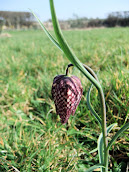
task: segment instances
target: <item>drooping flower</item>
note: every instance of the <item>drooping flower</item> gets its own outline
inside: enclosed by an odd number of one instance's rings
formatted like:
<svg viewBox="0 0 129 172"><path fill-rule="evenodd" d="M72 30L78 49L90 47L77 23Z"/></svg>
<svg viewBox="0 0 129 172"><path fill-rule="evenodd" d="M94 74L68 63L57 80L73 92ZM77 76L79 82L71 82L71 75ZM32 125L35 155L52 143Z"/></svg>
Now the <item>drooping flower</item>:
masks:
<svg viewBox="0 0 129 172"><path fill-rule="evenodd" d="M83 90L80 79L78 77L74 76L69 77L66 75L59 75L54 78L52 86L52 96L54 100L55 105L57 114L59 114L59 115L61 119L61 123L63 124L67 123L68 120L71 114L74 115L78 105L79 105L80 101L82 96Z"/></svg>

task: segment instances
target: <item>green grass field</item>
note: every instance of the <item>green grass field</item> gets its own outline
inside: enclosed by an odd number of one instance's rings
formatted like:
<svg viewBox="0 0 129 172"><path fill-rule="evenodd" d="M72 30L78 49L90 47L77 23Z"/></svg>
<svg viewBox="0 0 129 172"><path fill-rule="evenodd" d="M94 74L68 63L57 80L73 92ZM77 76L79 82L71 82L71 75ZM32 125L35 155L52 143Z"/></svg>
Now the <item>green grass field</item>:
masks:
<svg viewBox="0 0 129 172"><path fill-rule="evenodd" d="M67 125L61 125L59 117L56 114L54 103L51 94L51 87L54 77L59 74L65 74L66 67L70 63L64 55L52 44L43 31L37 30L30 30L26 31L12 31L8 32L13 37L0 37L0 171L15 171L26 172L30 171L47 172L51 171L56 172L82 172L91 165L98 163L98 157L97 152L90 154L90 152L97 147L97 140L100 133L99 127L96 121L88 109L86 102L86 96L90 83L75 67L70 73L77 76L81 79L83 87L83 96L75 115L70 117ZM78 58L85 64L91 67L97 73L105 94L107 111L107 125L118 122L118 126L109 135L111 138L118 129L129 120L129 37L129 28L107 28L102 29L65 31L64 32L65 37ZM126 169L126 163L129 162L129 130L126 130L113 146L110 152L110 172L118 172ZM92 104L98 113L100 113L98 93L94 87L91 94L91 100Z"/></svg>

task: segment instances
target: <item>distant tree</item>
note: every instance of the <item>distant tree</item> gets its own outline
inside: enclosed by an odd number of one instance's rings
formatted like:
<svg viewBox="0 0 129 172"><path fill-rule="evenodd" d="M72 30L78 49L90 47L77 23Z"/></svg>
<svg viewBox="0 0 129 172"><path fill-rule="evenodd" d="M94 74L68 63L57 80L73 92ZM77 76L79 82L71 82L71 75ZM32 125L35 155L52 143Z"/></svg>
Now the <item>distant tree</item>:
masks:
<svg viewBox="0 0 129 172"><path fill-rule="evenodd" d="M69 24L71 28L86 28L87 27L88 19L89 18L84 17L82 18L76 17L76 19L70 19L67 21Z"/></svg>
<svg viewBox="0 0 129 172"><path fill-rule="evenodd" d="M90 19L89 18L88 27L102 27L103 25L103 20L98 18L94 19Z"/></svg>
<svg viewBox="0 0 129 172"><path fill-rule="evenodd" d="M123 12L114 12L109 14L107 18L106 20L105 18L104 25L108 27L123 26L121 27L129 26L129 11L125 11Z"/></svg>
<svg viewBox="0 0 129 172"><path fill-rule="evenodd" d="M5 24L5 25L10 27L11 26L15 26L13 27L18 28L24 26L30 27L35 20L34 15L33 17L32 13L28 12L16 12L4 11L0 11L0 17L1 17L6 21Z"/></svg>
<svg viewBox="0 0 129 172"><path fill-rule="evenodd" d="M2 27L4 23L4 20L1 16L0 19L0 35L2 31Z"/></svg>

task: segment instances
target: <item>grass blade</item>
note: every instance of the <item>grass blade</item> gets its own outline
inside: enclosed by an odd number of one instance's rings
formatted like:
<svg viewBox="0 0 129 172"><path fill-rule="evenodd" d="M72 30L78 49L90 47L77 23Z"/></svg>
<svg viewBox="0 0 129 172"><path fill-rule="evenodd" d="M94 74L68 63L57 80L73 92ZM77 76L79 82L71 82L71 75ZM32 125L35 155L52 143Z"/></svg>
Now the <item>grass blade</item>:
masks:
<svg viewBox="0 0 129 172"><path fill-rule="evenodd" d="M89 152L91 154L99 150L97 149L99 148L97 148L93 149L93 150Z"/></svg>
<svg viewBox="0 0 129 172"><path fill-rule="evenodd" d="M105 168L103 164L97 164L91 167L87 170L84 172L91 172L96 169L99 168Z"/></svg>
<svg viewBox="0 0 129 172"><path fill-rule="evenodd" d="M103 137L102 133L101 133L98 139L98 153L99 157L99 161L102 165L104 163L104 159L103 148ZM111 125L107 127L107 134L111 131L116 124L116 123L112 124Z"/></svg>
<svg viewBox="0 0 129 172"><path fill-rule="evenodd" d="M55 39L45 27L43 24L34 12L30 9L30 10L34 16L37 20L41 27L44 31L50 40L62 51L62 50L59 44Z"/></svg>
<svg viewBox="0 0 129 172"><path fill-rule="evenodd" d="M117 132L113 137L111 141L110 141L108 145L107 149L108 151L114 142L120 135L122 133L128 128L129 128L129 122L127 123L118 131Z"/></svg>
<svg viewBox="0 0 129 172"><path fill-rule="evenodd" d="M90 96L92 85L91 85L88 91L87 96L87 103L88 107L95 118L96 118L100 125L101 125L101 119L97 113L95 111L90 102Z"/></svg>

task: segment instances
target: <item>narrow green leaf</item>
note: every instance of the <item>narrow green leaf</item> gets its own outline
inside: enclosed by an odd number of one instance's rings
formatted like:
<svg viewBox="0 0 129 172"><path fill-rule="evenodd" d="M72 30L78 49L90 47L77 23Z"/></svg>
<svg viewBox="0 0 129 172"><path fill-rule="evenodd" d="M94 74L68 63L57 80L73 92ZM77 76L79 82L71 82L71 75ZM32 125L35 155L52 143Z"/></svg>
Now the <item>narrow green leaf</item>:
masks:
<svg viewBox="0 0 129 172"><path fill-rule="evenodd" d="M112 145L119 136L128 128L129 128L129 122L127 123L118 131L117 132L113 137L108 145L107 150L109 150Z"/></svg>
<svg viewBox="0 0 129 172"><path fill-rule="evenodd" d="M92 85L91 85L88 91L87 96L87 103L88 107L95 118L96 118L100 125L101 125L101 119L97 113L95 111L90 102L90 96Z"/></svg>
<svg viewBox="0 0 129 172"><path fill-rule="evenodd" d="M84 172L91 172L96 169L99 168L105 168L103 164L97 164L91 167L87 170Z"/></svg>
<svg viewBox="0 0 129 172"><path fill-rule="evenodd" d="M37 20L41 27L49 38L58 48L62 51L62 50L59 44L55 39L45 27L38 17L36 15L31 9L29 9Z"/></svg>
<svg viewBox="0 0 129 172"><path fill-rule="evenodd" d="M102 133L101 133L98 139L98 148L99 162L102 163L104 162L103 146L103 137Z"/></svg>
<svg viewBox="0 0 129 172"><path fill-rule="evenodd" d="M110 133L111 130L116 126L117 126L117 123L115 123L111 124L111 125L107 127L107 134Z"/></svg>
<svg viewBox="0 0 129 172"><path fill-rule="evenodd" d="M71 62L74 65L90 80L95 86L97 89L101 89L101 86L99 82L97 81L96 80L84 67L83 65L73 52L69 46L62 33L57 19L54 6L53 0L49 0L50 4L52 19L54 30L58 41L61 48L66 56Z"/></svg>
<svg viewBox="0 0 129 172"><path fill-rule="evenodd" d="M95 152L98 151L98 148L97 148L93 149L93 150L89 152L90 154Z"/></svg>
<svg viewBox="0 0 129 172"><path fill-rule="evenodd" d="M104 163L104 159L103 146L103 137L102 133L101 133L98 139L98 153L99 157L99 161L102 165ZM118 125L115 123L113 124L111 124L111 125L107 127L107 134L112 130L115 125Z"/></svg>

